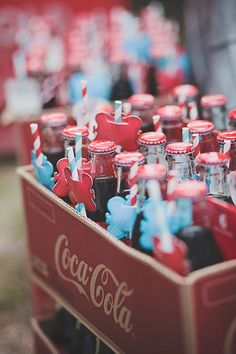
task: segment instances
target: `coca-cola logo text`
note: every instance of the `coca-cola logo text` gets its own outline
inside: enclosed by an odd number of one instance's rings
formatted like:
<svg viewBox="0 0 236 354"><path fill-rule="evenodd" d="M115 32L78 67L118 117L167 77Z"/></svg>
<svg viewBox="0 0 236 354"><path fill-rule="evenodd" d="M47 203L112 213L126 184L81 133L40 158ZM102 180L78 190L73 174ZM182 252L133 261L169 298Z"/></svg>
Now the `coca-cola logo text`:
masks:
<svg viewBox="0 0 236 354"><path fill-rule="evenodd" d="M128 288L127 283L118 281L112 271L103 264L97 265L94 269L83 260L80 260L78 255L72 253L69 248L69 243L67 237L64 235L60 235L55 245L55 262L58 273L62 279L74 285L80 294L84 295L88 301L91 301L94 306L102 309L107 316L111 316L116 324L127 333L130 333L133 327L131 320L132 313L125 305L125 301L133 292L133 290ZM116 289L112 291L111 289Z"/></svg>

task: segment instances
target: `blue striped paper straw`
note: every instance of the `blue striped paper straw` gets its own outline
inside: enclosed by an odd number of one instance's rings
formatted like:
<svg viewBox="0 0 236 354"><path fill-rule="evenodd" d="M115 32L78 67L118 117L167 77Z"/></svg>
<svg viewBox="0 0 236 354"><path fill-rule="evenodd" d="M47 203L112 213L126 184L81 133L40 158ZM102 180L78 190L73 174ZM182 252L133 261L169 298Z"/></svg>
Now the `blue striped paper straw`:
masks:
<svg viewBox="0 0 236 354"><path fill-rule="evenodd" d="M84 216L88 216L87 215L84 203L78 203L75 207L76 210Z"/></svg>
<svg viewBox="0 0 236 354"><path fill-rule="evenodd" d="M67 155L69 160L70 168L72 174L72 178L75 180L79 180L78 171L77 171L75 159L74 154L73 147L67 147L66 150L66 155Z"/></svg>
<svg viewBox="0 0 236 354"><path fill-rule="evenodd" d="M122 115L121 117L122 111L122 101L116 100L115 103L115 123L121 123L122 121Z"/></svg>
<svg viewBox="0 0 236 354"><path fill-rule="evenodd" d="M76 133L75 138L75 162L77 170L82 168L82 134L80 133Z"/></svg>
<svg viewBox="0 0 236 354"><path fill-rule="evenodd" d="M191 142L190 141L189 136L189 128L185 127L183 127L182 130L182 142L187 143Z"/></svg>

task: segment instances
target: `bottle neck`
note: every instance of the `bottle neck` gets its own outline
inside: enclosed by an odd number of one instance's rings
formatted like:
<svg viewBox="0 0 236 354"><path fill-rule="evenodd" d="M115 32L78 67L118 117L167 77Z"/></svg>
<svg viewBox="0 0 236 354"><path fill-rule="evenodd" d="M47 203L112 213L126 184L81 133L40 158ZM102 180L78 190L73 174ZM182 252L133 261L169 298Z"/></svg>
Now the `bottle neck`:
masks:
<svg viewBox="0 0 236 354"><path fill-rule="evenodd" d="M231 142L230 151L230 165L229 169L232 171L236 170L236 142ZM224 148L225 142L219 142L219 151L220 153L224 153Z"/></svg>
<svg viewBox="0 0 236 354"><path fill-rule="evenodd" d="M63 138L62 132L65 127L65 125L61 125L53 126L44 125L42 131L43 151L50 153L64 151Z"/></svg>
<svg viewBox="0 0 236 354"><path fill-rule="evenodd" d="M145 163L149 164L156 163L164 164L165 166L165 145L163 144L160 144L156 145L140 145L139 150L144 156L145 158Z"/></svg>
<svg viewBox="0 0 236 354"><path fill-rule="evenodd" d="M210 120L214 125L216 130L226 130L227 128L227 115L226 108L223 104L222 106L208 107L202 107L202 114L204 119L206 120Z"/></svg>
<svg viewBox="0 0 236 354"><path fill-rule="evenodd" d="M92 178L103 177L115 177L114 164L113 162L114 158L114 152L105 153L101 154L97 153L90 153L91 169L91 174Z"/></svg>
<svg viewBox="0 0 236 354"><path fill-rule="evenodd" d="M125 192L129 192L130 188L130 181L129 177L130 173L130 166L118 166L117 164L116 168L117 180L117 194L120 195L124 193Z"/></svg>
<svg viewBox="0 0 236 354"><path fill-rule="evenodd" d="M177 155L171 154L166 154L166 158L168 165L168 169L175 172L177 181L180 182L188 180L193 180L195 175L194 156L193 152L190 154Z"/></svg>
<svg viewBox="0 0 236 354"><path fill-rule="evenodd" d="M227 181L227 175L228 169L226 165L221 166L217 165L215 166L199 166L199 172L200 180L206 183L206 184L208 188L208 194L218 197L222 196L223 197L228 197L229 195L229 191Z"/></svg>

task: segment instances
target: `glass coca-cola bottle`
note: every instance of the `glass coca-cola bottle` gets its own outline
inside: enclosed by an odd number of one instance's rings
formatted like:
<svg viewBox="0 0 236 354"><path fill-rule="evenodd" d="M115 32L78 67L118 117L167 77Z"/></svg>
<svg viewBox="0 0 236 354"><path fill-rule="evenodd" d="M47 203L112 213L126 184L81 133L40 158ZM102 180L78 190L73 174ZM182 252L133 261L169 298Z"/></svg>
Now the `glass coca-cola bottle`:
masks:
<svg viewBox="0 0 236 354"><path fill-rule="evenodd" d="M96 222L105 223L105 214L107 211L107 203L109 199L116 195L117 180L115 175L114 166L114 160L116 145L113 141L103 140L95 140L89 144L88 149L90 157L91 165L91 175L93 179L93 187L95 194L95 201L97 209L95 212L87 212L87 216Z"/></svg>
<svg viewBox="0 0 236 354"><path fill-rule="evenodd" d="M188 248L188 256L191 266L192 271L212 265L222 261L221 255L210 229L210 223L206 200L207 187L204 182L194 181L187 181L177 185L174 193L174 197L176 202L176 209L180 218L188 213L188 225L179 230L176 236L186 244Z"/></svg>
<svg viewBox="0 0 236 354"><path fill-rule="evenodd" d="M141 127L143 132L153 130L153 125L152 118L154 114L154 107L155 101L154 96L153 96L149 94L136 94L131 96L128 100L128 101L131 105L132 109L132 114L137 116L141 118L142 120L142 125Z"/></svg>
<svg viewBox="0 0 236 354"><path fill-rule="evenodd" d="M42 137L43 153L47 156L48 160L52 163L55 171L56 168L56 164L59 159L63 158L65 154L63 140L63 130L66 126L68 122L67 116L63 113L48 113L41 116L42 132Z"/></svg>
<svg viewBox="0 0 236 354"><path fill-rule="evenodd" d="M203 96L201 99L201 104L202 114L204 119L209 120L214 124L216 130L226 130L227 128L227 116L226 105L227 101L225 96L223 95L210 94L210 95Z"/></svg>
<svg viewBox="0 0 236 354"><path fill-rule="evenodd" d="M89 137L89 132L87 127L73 126L68 126L63 130L64 144L65 151L67 147L72 146L75 150L75 137L77 133L80 133L82 136L82 157L88 159L88 150L89 140L88 135Z"/></svg>
<svg viewBox="0 0 236 354"><path fill-rule="evenodd" d="M127 73L127 65L123 64L120 64L118 70L119 71L118 76L115 80L112 87L111 94L111 100L121 100L128 99L133 93L133 91L132 86Z"/></svg>
<svg viewBox="0 0 236 354"><path fill-rule="evenodd" d="M159 132L147 132L139 135L138 141L139 147L139 151L144 155L145 159L145 163L149 164L154 163L158 163L165 164L165 148L167 140L166 137L163 133Z"/></svg>
<svg viewBox="0 0 236 354"><path fill-rule="evenodd" d="M140 165L144 164L145 159L144 158L143 154L139 152L124 152L116 155L114 161L115 166L116 170L117 180L117 185L116 194L120 196L124 197L130 193L130 171L133 164L137 163Z"/></svg>
<svg viewBox="0 0 236 354"><path fill-rule="evenodd" d="M197 171L199 175L200 180L206 183L208 190L208 195L222 200L231 203L233 203L229 193L229 189L227 181L227 175L229 170L227 165L228 163L228 157L222 153L216 152L211 152L207 153L200 154L196 159L197 165Z"/></svg>
<svg viewBox="0 0 236 354"><path fill-rule="evenodd" d="M178 182L181 182L187 180L193 180L195 177L194 153L193 144L187 143L179 142L177 143L172 143L167 145L165 150L166 152L166 158L168 165L168 170L174 172L176 177L175 177Z"/></svg>
<svg viewBox="0 0 236 354"><path fill-rule="evenodd" d="M193 85L185 84L183 85L179 85L174 88L172 92L172 96L176 104L183 108L183 120L192 120L194 116L198 116L197 103L198 105L198 97L199 91L197 87ZM193 116L192 112L193 108L195 111Z"/></svg>
<svg viewBox="0 0 236 354"><path fill-rule="evenodd" d="M230 164L229 168L231 172L232 171L236 170L236 130L228 130L230 131L225 131L220 133L217 135L217 139L219 146L219 151L222 153L224 153L224 148L226 143L229 142L230 142Z"/></svg>
<svg viewBox="0 0 236 354"><path fill-rule="evenodd" d="M234 109L230 111L229 114L229 128L232 130L236 130L236 109Z"/></svg>
<svg viewBox="0 0 236 354"><path fill-rule="evenodd" d="M166 194L166 190L167 170L163 165L159 164L150 164L148 165L144 165L139 167L137 174L137 181L139 194L138 201L138 212L134 226L132 231L131 242L131 246L136 249L142 252L147 254L152 255L152 249L147 249L143 247L140 243L141 232L140 227L141 222L144 216L143 213L144 202L148 197L148 192L147 183L152 180L159 181L163 199L165 199Z"/></svg>
<svg viewBox="0 0 236 354"><path fill-rule="evenodd" d="M182 110L179 106L173 105L169 105L161 107L156 111L156 114L160 116L161 125L163 133L166 135L167 140L169 143L173 142L177 142L182 140L182 133L183 121Z"/></svg>
<svg viewBox="0 0 236 354"><path fill-rule="evenodd" d="M205 120L197 120L190 122L187 126L189 129L190 136L192 139L193 134L198 134L199 138L200 149L201 153L209 152L212 151L216 151L217 147L215 136L213 132L214 128L214 124L212 122Z"/></svg>

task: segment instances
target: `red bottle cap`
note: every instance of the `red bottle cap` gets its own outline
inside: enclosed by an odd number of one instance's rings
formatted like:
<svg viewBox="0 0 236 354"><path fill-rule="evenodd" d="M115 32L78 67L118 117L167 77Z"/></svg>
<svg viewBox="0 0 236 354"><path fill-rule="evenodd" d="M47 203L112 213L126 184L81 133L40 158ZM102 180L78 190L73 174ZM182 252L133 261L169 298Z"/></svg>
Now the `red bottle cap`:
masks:
<svg viewBox="0 0 236 354"><path fill-rule="evenodd" d="M214 166L215 165L224 165L228 160L227 156L221 153L217 152L210 152L208 153L203 153L198 155L196 159L197 164L202 165Z"/></svg>
<svg viewBox="0 0 236 354"><path fill-rule="evenodd" d="M206 107L223 106L226 104L227 100L225 96L224 95L212 94L208 94L210 95L206 95L201 98L201 106Z"/></svg>
<svg viewBox="0 0 236 354"><path fill-rule="evenodd" d="M145 132L147 133L140 134L138 139L138 143L141 145L157 145L162 144L167 142L167 139L165 135L161 132Z"/></svg>
<svg viewBox="0 0 236 354"><path fill-rule="evenodd" d="M194 151L193 145L189 143L179 142L175 143L172 143L167 145L165 151L170 154L177 154L175 155L182 154L186 154L193 153Z"/></svg>
<svg viewBox="0 0 236 354"><path fill-rule="evenodd" d="M143 154L142 154L138 152L123 152L125 153L120 153L115 156L114 163L119 166L125 166L129 167L133 165L133 164L137 162L141 164L144 163L144 159L145 161Z"/></svg>
<svg viewBox="0 0 236 354"><path fill-rule="evenodd" d="M90 143L88 147L88 151L94 153L98 153L102 154L105 153L109 153L115 151L116 147L116 145L113 141L105 140L94 140L94 141Z"/></svg>
<svg viewBox="0 0 236 354"><path fill-rule="evenodd" d="M229 114L229 119L233 121L235 121L236 119L236 109L234 109L230 111Z"/></svg>
<svg viewBox="0 0 236 354"><path fill-rule="evenodd" d="M146 164L139 167L137 173L137 180L143 179L145 180L149 180L156 179L160 181L167 178L167 170L164 165L158 164Z"/></svg>
<svg viewBox="0 0 236 354"><path fill-rule="evenodd" d="M57 112L53 113L48 113L41 116L41 121L43 125L54 126L66 125L67 123L68 118L67 118L66 114L60 112Z"/></svg>
<svg viewBox="0 0 236 354"><path fill-rule="evenodd" d="M231 141L232 142L236 142L236 130L227 130L229 131L225 131L218 133L217 138L217 139L219 142L223 142L227 140Z"/></svg>
<svg viewBox="0 0 236 354"><path fill-rule="evenodd" d="M174 88L172 92L173 95L177 97L192 98L197 96L199 92L198 88L196 86L185 84L187 85L179 85L175 87Z"/></svg>
<svg viewBox="0 0 236 354"><path fill-rule="evenodd" d="M160 116L161 120L171 120L182 119L182 110L179 106L175 105L165 105L167 106L160 107L156 112L156 114Z"/></svg>
<svg viewBox="0 0 236 354"><path fill-rule="evenodd" d="M132 95L128 100L128 101L132 106L133 109L143 109L148 108L154 105L154 96L153 96L149 94L135 94L137 95Z"/></svg>
<svg viewBox="0 0 236 354"><path fill-rule="evenodd" d="M82 135L82 137L87 137L89 134L88 128L87 127L71 126L67 126L63 131L63 136L66 138L75 138L75 136L77 133L81 133Z"/></svg>
<svg viewBox="0 0 236 354"><path fill-rule="evenodd" d="M196 181L184 181L186 182L179 183L178 182L173 195L174 198L182 198L199 199L205 196L207 192L207 186L204 182Z"/></svg>
<svg viewBox="0 0 236 354"><path fill-rule="evenodd" d="M188 127L190 132L193 133L203 134L206 133L213 131L214 127L214 124L212 122L205 120L196 120L189 123L188 123L187 127Z"/></svg>

